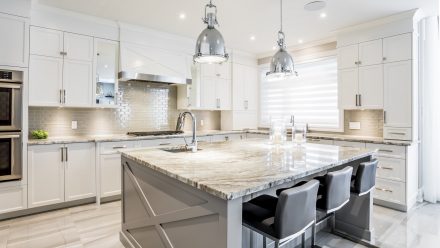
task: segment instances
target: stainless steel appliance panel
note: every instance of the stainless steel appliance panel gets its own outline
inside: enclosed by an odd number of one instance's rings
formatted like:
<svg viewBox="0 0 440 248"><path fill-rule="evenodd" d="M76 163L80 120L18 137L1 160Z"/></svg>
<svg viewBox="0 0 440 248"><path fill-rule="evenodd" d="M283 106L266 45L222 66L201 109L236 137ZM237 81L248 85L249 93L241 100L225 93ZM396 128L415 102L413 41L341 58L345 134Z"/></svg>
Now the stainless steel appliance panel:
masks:
<svg viewBox="0 0 440 248"><path fill-rule="evenodd" d="M22 134L19 132L2 132L0 135L0 182L15 180L20 180L22 177Z"/></svg>

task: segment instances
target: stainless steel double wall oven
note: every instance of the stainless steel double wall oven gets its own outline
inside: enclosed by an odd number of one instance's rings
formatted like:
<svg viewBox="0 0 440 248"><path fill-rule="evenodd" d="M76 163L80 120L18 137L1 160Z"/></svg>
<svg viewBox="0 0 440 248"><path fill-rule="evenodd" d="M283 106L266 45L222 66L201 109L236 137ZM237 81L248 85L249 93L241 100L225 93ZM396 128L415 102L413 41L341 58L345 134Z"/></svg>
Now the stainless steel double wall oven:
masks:
<svg viewBox="0 0 440 248"><path fill-rule="evenodd" d="M22 176L22 117L23 95L23 72L18 71L0 70L0 182L16 180L21 180Z"/></svg>

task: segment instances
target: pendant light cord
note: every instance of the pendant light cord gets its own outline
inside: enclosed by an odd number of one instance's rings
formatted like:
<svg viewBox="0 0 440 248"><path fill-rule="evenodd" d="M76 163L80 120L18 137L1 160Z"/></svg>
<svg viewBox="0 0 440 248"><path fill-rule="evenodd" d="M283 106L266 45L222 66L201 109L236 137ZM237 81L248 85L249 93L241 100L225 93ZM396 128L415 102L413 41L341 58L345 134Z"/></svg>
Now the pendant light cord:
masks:
<svg viewBox="0 0 440 248"><path fill-rule="evenodd" d="M281 26L280 30L282 33L283 27L283 10L282 12L283 8L283 2L284 1L280 0L280 20Z"/></svg>

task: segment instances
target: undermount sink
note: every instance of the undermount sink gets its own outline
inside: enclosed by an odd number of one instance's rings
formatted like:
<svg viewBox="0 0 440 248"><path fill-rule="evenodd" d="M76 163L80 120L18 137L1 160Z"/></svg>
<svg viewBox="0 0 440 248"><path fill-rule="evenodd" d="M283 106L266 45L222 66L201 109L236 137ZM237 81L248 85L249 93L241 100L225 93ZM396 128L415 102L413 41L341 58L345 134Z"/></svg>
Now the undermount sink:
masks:
<svg viewBox="0 0 440 248"><path fill-rule="evenodd" d="M192 149L190 148L188 148L184 146L180 147L176 147L166 148L159 149L167 152L176 153L181 153L192 152ZM197 151L201 151L203 149L197 149Z"/></svg>
<svg viewBox="0 0 440 248"><path fill-rule="evenodd" d="M182 134L185 132L181 131L151 131L147 132L128 132L127 135L134 136L154 136L167 135L171 135Z"/></svg>

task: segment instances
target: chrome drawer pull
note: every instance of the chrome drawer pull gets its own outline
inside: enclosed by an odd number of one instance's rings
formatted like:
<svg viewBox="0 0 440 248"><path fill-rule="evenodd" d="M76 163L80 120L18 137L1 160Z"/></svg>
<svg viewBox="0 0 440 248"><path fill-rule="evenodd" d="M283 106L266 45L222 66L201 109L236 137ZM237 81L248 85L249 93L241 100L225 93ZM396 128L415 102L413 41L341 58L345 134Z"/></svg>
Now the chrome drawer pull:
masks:
<svg viewBox="0 0 440 248"><path fill-rule="evenodd" d="M122 149L128 147L125 145L121 146L114 146L113 149Z"/></svg>
<svg viewBox="0 0 440 248"><path fill-rule="evenodd" d="M402 135L406 135L406 133L396 132L391 132L388 134Z"/></svg>
<svg viewBox="0 0 440 248"><path fill-rule="evenodd" d="M388 189L381 188L377 187L375 187L375 189L381 191L391 193L393 193L393 191Z"/></svg>
<svg viewBox="0 0 440 248"><path fill-rule="evenodd" d="M160 143L162 144L158 144L161 146L171 145L171 143Z"/></svg>
<svg viewBox="0 0 440 248"><path fill-rule="evenodd" d="M321 142L320 141L322 140L316 139L309 139L309 141Z"/></svg>
<svg viewBox="0 0 440 248"><path fill-rule="evenodd" d="M393 168L389 167L385 167L379 166L376 168L387 170L393 170Z"/></svg>
<svg viewBox="0 0 440 248"><path fill-rule="evenodd" d="M379 149L379 152L382 152L393 153L393 150Z"/></svg>

